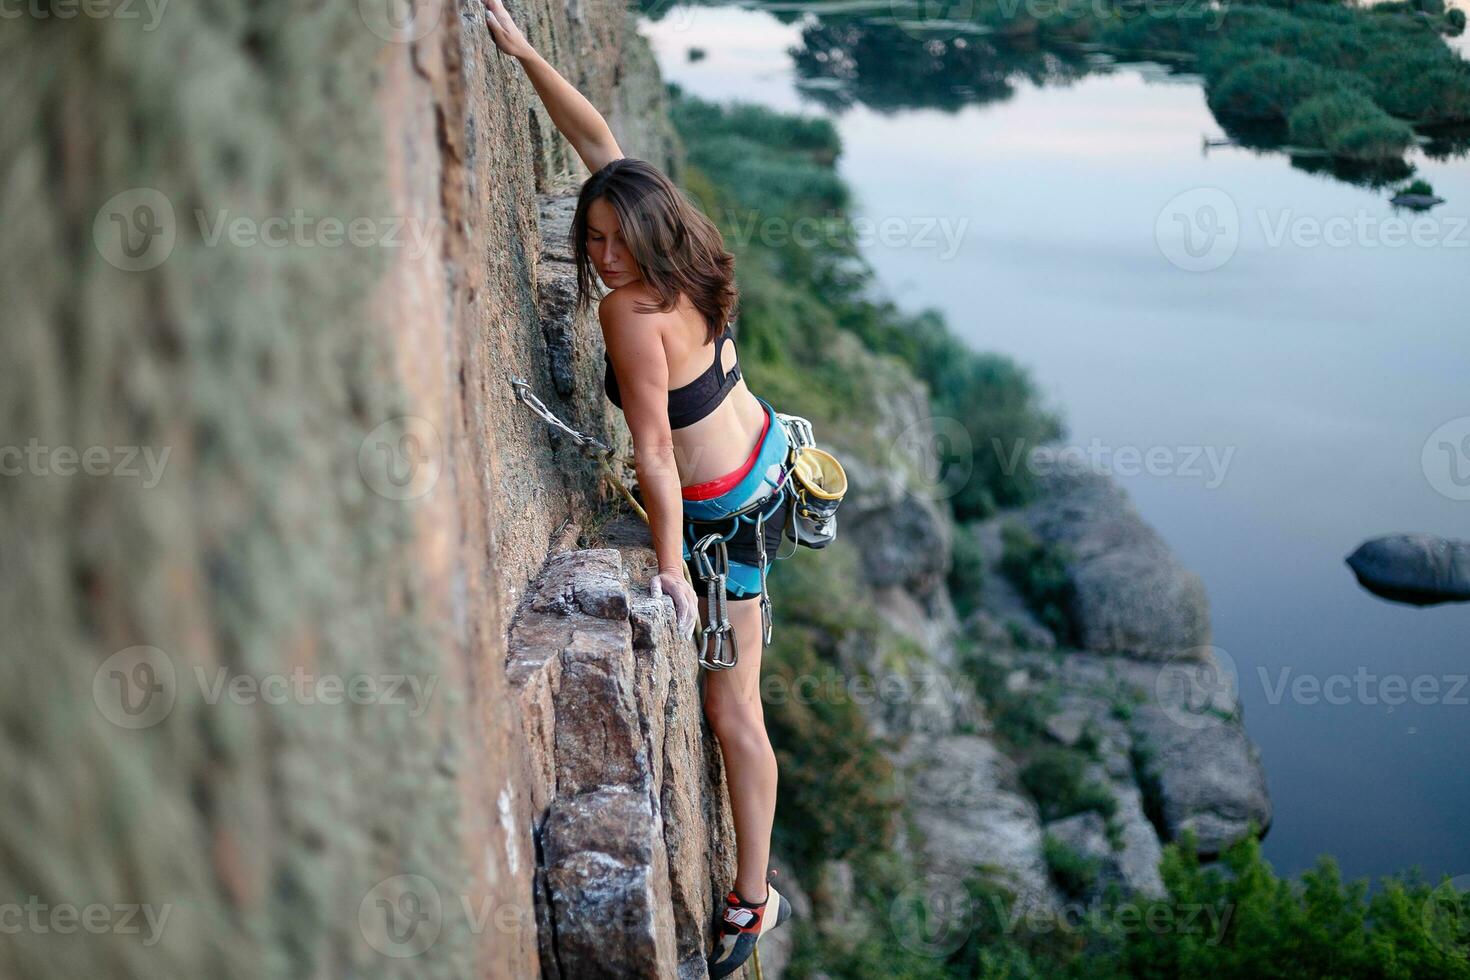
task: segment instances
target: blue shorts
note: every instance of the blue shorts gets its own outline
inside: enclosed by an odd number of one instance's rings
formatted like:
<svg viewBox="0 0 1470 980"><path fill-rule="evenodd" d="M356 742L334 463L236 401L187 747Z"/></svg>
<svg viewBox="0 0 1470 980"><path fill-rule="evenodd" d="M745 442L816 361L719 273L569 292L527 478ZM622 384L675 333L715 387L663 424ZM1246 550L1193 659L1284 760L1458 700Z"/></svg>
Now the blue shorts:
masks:
<svg viewBox="0 0 1470 980"><path fill-rule="evenodd" d="M786 430L767 400L756 396L769 416L768 427L751 470L735 487L715 498L683 501L683 555L696 591L701 598L707 596L707 586L691 556L691 547L704 535L715 532L725 535L729 567L726 583L726 595L730 600L757 597L762 589L756 538L756 519L764 513L764 531L768 579L772 562L781 544L787 512L784 491L789 442ZM729 519L721 523L699 525L690 522L719 522L731 514L764 499L768 504L738 518L738 528L731 529Z"/></svg>

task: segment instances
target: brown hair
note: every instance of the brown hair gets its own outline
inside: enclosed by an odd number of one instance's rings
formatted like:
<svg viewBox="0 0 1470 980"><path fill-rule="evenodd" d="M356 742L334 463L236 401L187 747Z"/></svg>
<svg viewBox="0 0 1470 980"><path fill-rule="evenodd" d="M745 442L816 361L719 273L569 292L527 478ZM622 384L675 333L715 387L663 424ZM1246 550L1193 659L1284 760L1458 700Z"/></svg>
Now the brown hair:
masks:
<svg viewBox="0 0 1470 980"><path fill-rule="evenodd" d="M734 281L734 256L725 249L720 230L658 168L641 159L622 157L609 162L582 184L570 234L577 272L577 315L584 315L591 304L593 290L598 281L587 248L587 211L598 198L605 198L618 216L622 236L645 282L659 297L659 305L639 312L671 311L682 292L706 318L709 342L716 340L737 309L738 291Z"/></svg>

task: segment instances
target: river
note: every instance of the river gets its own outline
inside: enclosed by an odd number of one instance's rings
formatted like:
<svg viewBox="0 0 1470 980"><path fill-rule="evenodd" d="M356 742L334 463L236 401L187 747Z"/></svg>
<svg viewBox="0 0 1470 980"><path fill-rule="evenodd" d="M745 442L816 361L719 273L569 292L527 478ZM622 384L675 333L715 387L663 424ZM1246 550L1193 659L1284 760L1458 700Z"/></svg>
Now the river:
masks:
<svg viewBox="0 0 1470 980"><path fill-rule="evenodd" d="M783 23L766 10L675 6L657 21L642 19L666 79L703 98L752 100L780 110L830 115L844 142L838 170L857 194L856 217L949 227L954 245L933 234L863 246L883 288L904 309L936 308L976 349L1002 351L1026 366L1068 425L1068 440L1114 471L1141 512L1207 586L1216 646L1238 675L1247 729L1262 751L1275 809L1264 851L1280 873L1294 874L1332 853L1350 878L1419 868L1432 877L1469 875L1470 605L1413 608L1377 599L1358 587L1343 559L1362 539L1399 530L1470 536L1470 417L1470 159L1409 157L1446 201L1416 226L1377 189L1297 169L1283 153L1203 147L1203 136L1222 136L1196 79L1153 64L1105 64L1063 84L1011 78L1007 97L946 108L834 105L829 91L801 85L789 49L803 46L802 21ZM1155 461L1147 470L1129 464L1129 450Z"/></svg>

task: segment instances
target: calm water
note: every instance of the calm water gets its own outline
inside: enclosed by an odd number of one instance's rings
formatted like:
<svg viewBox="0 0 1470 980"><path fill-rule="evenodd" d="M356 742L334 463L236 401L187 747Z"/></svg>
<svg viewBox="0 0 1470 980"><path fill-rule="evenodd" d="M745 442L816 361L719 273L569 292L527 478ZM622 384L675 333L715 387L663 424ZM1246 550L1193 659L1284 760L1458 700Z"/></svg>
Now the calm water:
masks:
<svg viewBox="0 0 1470 980"><path fill-rule="evenodd" d="M1383 192L1294 169L1285 156L1230 148L1202 150L1203 135L1222 136L1196 80L1149 65L1121 65L1062 86L1015 80L1009 98L947 112L923 108L874 111L859 102L832 115L845 145L838 169L859 196L859 216L898 219L916 232L905 244L866 247L884 289L905 308L935 307L977 348L1005 352L1024 364L1067 422L1075 446L1157 453L1159 475L1118 473L1143 515L1203 579L1210 597L1215 643L1237 667L1248 729L1263 752L1276 814L1264 850L1281 872L1297 872L1331 852L1349 876L1378 875L1418 865L1432 876L1470 874L1470 775L1470 684L1470 605L1411 608L1378 600L1358 587L1342 559L1364 538L1401 530L1470 537L1470 502L1451 498L1450 462L1470 475L1470 456L1421 458L1431 432L1470 413L1470 161L1410 159L1447 201L1414 244L1384 221L1395 215ZM666 78L703 98L752 100L783 110L832 114L799 86L789 49L803 46L801 24L782 24L769 13L731 8L675 8L658 22L644 21ZM947 221L958 247L920 245L923 220ZM1392 686L1418 683L1418 700ZM687 61L690 46L706 49L704 60ZM1323 240L1335 218L1344 236Z"/></svg>

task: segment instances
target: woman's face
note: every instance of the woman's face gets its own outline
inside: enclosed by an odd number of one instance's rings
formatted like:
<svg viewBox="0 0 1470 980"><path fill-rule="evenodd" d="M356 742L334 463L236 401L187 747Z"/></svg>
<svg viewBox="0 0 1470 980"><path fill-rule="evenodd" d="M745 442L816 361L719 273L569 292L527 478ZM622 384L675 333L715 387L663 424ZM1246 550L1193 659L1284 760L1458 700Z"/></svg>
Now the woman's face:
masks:
<svg viewBox="0 0 1470 980"><path fill-rule="evenodd" d="M589 205L587 215L587 245L589 257L605 285L611 289L642 279L637 265L622 238L616 210L603 198L599 198Z"/></svg>

